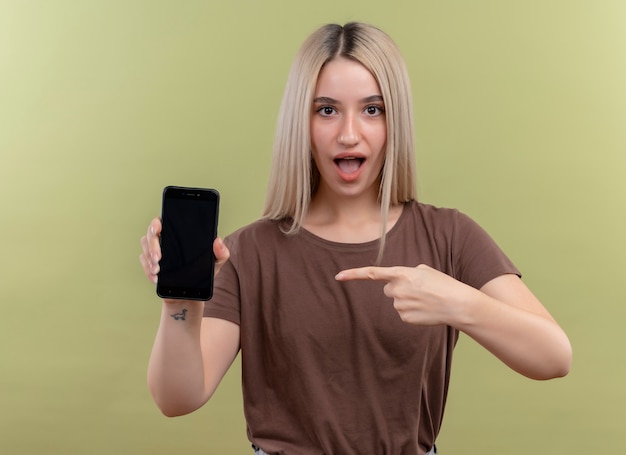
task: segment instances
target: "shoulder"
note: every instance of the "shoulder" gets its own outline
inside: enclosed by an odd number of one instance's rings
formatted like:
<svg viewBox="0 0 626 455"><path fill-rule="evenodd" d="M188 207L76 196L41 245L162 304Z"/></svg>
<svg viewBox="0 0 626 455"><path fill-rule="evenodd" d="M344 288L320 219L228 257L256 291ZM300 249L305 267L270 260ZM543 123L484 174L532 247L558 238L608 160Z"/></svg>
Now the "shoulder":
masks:
<svg viewBox="0 0 626 455"><path fill-rule="evenodd" d="M453 230L459 223L464 224L472 221L469 217L457 209L437 206L417 201L412 201L407 204L409 213L416 223L422 224L426 227L439 230Z"/></svg>
<svg viewBox="0 0 626 455"><path fill-rule="evenodd" d="M276 221L264 219L260 219L242 227L225 237L224 241L231 252L231 254L236 252L240 246L271 244L275 240L284 237L283 225L280 221Z"/></svg>
<svg viewBox="0 0 626 455"><path fill-rule="evenodd" d="M268 232L272 232L278 228L279 230L280 222L271 220L263 219L259 219L255 221L238 229L230 234L225 238L232 239L244 237L248 236L253 235L263 234Z"/></svg>
<svg viewBox="0 0 626 455"><path fill-rule="evenodd" d="M447 264L446 272L457 279L478 289L490 280L504 274L520 274L516 267L499 247L493 238L476 222L469 216L457 209L444 208L422 203L412 203L411 210L416 223L414 227L419 238L425 236L437 252L442 264Z"/></svg>
<svg viewBox="0 0 626 455"><path fill-rule="evenodd" d="M420 202L413 201L408 204L408 222L404 223L405 227L409 232L413 232L420 237L429 238L439 246L448 245L455 247L460 247L465 244L479 241L477 245L489 240L489 236L483 228L468 215L456 208L442 207Z"/></svg>
<svg viewBox="0 0 626 455"><path fill-rule="evenodd" d="M422 202L412 201L408 203L410 207L414 212L422 214L423 216L436 218L453 216L459 212L457 209L438 206Z"/></svg>

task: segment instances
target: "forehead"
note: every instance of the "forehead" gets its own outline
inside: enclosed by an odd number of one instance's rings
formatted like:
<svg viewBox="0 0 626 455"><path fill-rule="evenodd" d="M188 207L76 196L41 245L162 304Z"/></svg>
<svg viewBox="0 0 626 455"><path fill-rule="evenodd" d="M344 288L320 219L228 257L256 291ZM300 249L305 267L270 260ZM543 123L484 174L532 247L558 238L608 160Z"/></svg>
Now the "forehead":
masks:
<svg viewBox="0 0 626 455"><path fill-rule="evenodd" d="M375 78L367 68L358 62L344 58L337 58L326 63L319 74L316 87L316 96L329 96L338 99L345 98L349 98L353 96L362 97L368 97L374 95L380 95L380 88Z"/></svg>

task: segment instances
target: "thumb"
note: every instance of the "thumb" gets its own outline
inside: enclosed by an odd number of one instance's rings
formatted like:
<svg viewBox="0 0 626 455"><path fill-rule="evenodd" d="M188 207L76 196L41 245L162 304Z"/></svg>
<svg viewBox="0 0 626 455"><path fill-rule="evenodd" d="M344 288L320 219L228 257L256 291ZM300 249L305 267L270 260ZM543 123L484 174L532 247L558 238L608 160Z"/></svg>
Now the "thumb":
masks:
<svg viewBox="0 0 626 455"><path fill-rule="evenodd" d="M216 265L220 265L224 263L228 260L230 256L230 252L226 245L220 237L217 237L214 242L213 246L214 254L216 258Z"/></svg>

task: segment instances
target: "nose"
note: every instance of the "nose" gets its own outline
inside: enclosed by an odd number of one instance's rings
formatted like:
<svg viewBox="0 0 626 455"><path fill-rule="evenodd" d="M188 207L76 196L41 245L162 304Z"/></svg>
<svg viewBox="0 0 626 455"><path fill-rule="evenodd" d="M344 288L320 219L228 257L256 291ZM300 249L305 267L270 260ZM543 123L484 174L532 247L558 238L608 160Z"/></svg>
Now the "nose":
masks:
<svg viewBox="0 0 626 455"><path fill-rule="evenodd" d="M351 114L347 114L344 119L342 123L340 131L337 139L340 144L344 146L349 147L356 145L360 140L359 128L358 124L358 120L355 115Z"/></svg>

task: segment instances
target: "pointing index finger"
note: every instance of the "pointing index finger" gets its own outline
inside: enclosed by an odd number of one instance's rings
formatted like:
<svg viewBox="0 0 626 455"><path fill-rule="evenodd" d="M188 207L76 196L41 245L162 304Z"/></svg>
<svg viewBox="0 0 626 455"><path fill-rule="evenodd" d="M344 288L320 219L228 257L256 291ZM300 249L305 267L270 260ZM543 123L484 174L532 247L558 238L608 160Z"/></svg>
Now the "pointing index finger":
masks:
<svg viewBox="0 0 626 455"><path fill-rule="evenodd" d="M338 281L363 280L390 281L396 276L392 267L384 267L368 266L364 267L344 270L338 273L334 278Z"/></svg>

